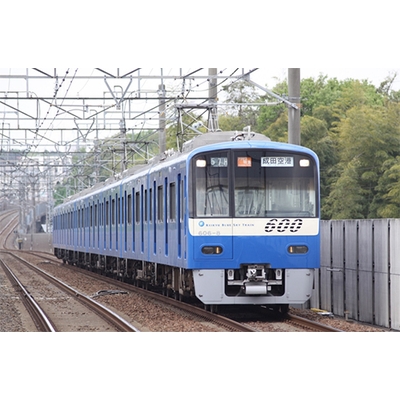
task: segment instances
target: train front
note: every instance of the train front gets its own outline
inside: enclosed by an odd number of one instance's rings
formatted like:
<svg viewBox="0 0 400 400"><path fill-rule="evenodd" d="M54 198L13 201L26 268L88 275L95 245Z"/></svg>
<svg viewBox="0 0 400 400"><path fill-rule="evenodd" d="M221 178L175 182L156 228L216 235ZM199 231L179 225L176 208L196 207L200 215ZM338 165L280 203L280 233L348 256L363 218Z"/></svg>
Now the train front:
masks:
<svg viewBox="0 0 400 400"><path fill-rule="evenodd" d="M189 184L188 195L189 217L188 266L193 272L196 295L204 304L262 304L279 306L291 304L302 304L311 298L315 270L320 267L319 206L319 165L317 156L311 151L299 146L269 142L249 142L224 143L194 152L189 162Z"/></svg>

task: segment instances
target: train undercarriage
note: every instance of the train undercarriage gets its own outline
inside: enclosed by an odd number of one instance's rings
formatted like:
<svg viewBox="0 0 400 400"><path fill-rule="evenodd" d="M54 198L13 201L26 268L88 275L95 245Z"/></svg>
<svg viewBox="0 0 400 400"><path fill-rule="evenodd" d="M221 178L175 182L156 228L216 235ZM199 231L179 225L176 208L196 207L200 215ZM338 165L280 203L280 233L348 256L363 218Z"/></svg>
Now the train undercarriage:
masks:
<svg viewBox="0 0 400 400"><path fill-rule="evenodd" d="M237 270L191 270L143 261L119 258L110 256L92 254L60 249L55 249L55 255L66 263L111 277L147 289L155 290L167 296L182 300L184 298L197 298L208 308L217 305L265 305L281 312L286 312L289 303L303 304L311 295L313 276L312 270L271 270L268 265L243 265ZM301 292L295 293L296 288L300 288Z"/></svg>
<svg viewBox="0 0 400 400"><path fill-rule="evenodd" d="M116 258L118 257L85 253L60 249L55 249L55 255L65 263L89 270L104 275L148 289L150 287L154 288L166 295L176 298L189 297L195 297L193 275L191 270L143 261L137 260Z"/></svg>

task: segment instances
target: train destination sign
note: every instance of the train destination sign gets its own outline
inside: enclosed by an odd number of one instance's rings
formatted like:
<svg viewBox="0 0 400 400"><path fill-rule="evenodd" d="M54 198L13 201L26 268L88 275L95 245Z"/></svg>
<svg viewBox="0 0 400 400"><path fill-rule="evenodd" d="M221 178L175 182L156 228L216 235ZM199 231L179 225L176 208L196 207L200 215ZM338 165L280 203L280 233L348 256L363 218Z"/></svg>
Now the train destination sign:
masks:
<svg viewBox="0 0 400 400"><path fill-rule="evenodd" d="M264 167L293 167L294 165L294 158L292 157L276 156L274 157L262 157L261 160L261 166Z"/></svg>
<svg viewBox="0 0 400 400"><path fill-rule="evenodd" d="M214 167L227 167L228 165L228 158L226 157L211 157L211 166Z"/></svg>

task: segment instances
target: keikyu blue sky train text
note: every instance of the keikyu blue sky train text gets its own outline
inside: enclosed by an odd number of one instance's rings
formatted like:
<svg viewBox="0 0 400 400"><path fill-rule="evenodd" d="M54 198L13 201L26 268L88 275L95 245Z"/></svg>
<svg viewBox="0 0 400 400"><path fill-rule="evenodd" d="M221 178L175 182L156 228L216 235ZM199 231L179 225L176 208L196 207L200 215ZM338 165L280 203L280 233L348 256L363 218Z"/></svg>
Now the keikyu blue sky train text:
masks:
<svg viewBox="0 0 400 400"><path fill-rule="evenodd" d="M155 287L174 297L195 296L206 305L263 305L286 310L289 304L304 304L312 294L315 270L320 267L319 194L319 162L315 153L304 147L270 141L265 135L248 132L214 132L198 136L185 144L181 152L158 158L147 164L125 171L119 179L113 178L73 196L54 209L53 224L53 242L55 255L67 263L93 270L141 285Z"/></svg>

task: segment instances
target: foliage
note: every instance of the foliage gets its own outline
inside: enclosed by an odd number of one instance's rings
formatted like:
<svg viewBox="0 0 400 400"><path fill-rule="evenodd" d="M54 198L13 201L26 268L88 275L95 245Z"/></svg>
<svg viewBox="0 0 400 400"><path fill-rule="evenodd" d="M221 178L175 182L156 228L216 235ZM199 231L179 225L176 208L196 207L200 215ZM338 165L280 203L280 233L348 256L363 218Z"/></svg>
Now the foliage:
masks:
<svg viewBox="0 0 400 400"><path fill-rule="evenodd" d="M393 85L396 75L390 76L377 87L367 81L351 80L341 81L321 75L317 79L309 78L301 80L301 143L316 152L320 159L321 175L321 201L322 219L373 218L400 218L400 92L393 91ZM129 147L123 147L123 140L117 135L103 142L95 148L75 155L73 175L57 186L54 197L58 201L72 194L74 190L85 187L122 171L123 167L146 162L150 154L158 154L158 130L125 137ZM223 130L242 130L246 125L275 141L288 142L288 110L285 104L270 106L254 104L277 101L266 93L258 93L247 81L238 81L225 88L225 107L219 107L219 127ZM182 142L197 134L206 132L205 114L200 115L196 112L183 113L180 123L175 117L167 126L167 148L180 148ZM287 81L280 81L271 89L283 98L287 97L288 89ZM123 152L130 154L123 164Z"/></svg>
<svg viewBox="0 0 400 400"><path fill-rule="evenodd" d="M158 152L158 132L150 131L144 131L134 135L130 134L120 133L97 143L94 148L88 149L81 147L78 152L73 155L71 161L72 167L70 171L69 176L57 182L55 188L53 196L55 205L62 203L65 199L99 182L103 182L110 177L117 175L137 164L144 164Z"/></svg>
<svg viewBox="0 0 400 400"><path fill-rule="evenodd" d="M320 75L317 79L309 78L301 80L301 144L315 151L320 158L321 176L321 201L322 219L400 217L400 162L400 131L400 92L395 92L391 89L395 77L390 77L377 88L367 81L351 80L340 81ZM275 141L288 142L288 113L285 105L271 107L263 106L259 108L257 123L257 131L266 135ZM287 82L279 82L272 90L283 97L287 96ZM260 101L266 101L268 96L260 95ZM228 116L224 114L224 124L228 124ZM237 116L232 116L232 124Z"/></svg>
<svg viewBox="0 0 400 400"><path fill-rule="evenodd" d="M167 149L174 149L176 150L181 149L182 145L185 141L189 140L195 136L207 131L206 125L207 123L203 120L201 114L200 116L192 112L182 112L181 116L169 124L166 130L166 139Z"/></svg>
<svg viewBox="0 0 400 400"><path fill-rule="evenodd" d="M257 125L258 113L258 108L251 104L260 100L258 94L253 86L248 81L240 80L226 87L226 97L225 102L227 105L222 108L222 112L225 116L229 115L233 117L232 123L228 123L228 118L219 118L219 125L222 130L226 129L222 127L231 127L226 130L238 130L242 131L244 127L249 126L254 129Z"/></svg>

